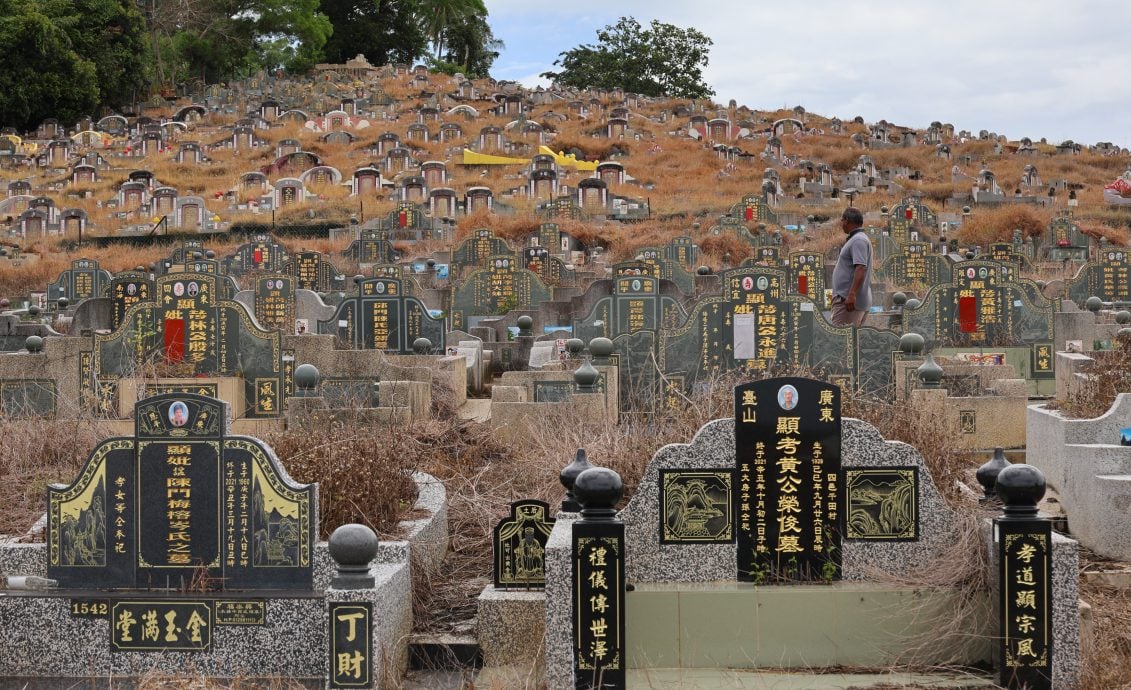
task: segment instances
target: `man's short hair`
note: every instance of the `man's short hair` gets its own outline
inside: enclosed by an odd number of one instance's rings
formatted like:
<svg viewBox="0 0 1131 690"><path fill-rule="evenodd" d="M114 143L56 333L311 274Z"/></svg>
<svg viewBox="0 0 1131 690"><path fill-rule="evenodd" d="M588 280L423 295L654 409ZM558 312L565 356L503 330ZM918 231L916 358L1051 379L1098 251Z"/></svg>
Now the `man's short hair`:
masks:
<svg viewBox="0 0 1131 690"><path fill-rule="evenodd" d="M856 226L862 226L864 222L864 218L862 212L858 209L854 207L847 207L842 214L842 219L847 221Z"/></svg>

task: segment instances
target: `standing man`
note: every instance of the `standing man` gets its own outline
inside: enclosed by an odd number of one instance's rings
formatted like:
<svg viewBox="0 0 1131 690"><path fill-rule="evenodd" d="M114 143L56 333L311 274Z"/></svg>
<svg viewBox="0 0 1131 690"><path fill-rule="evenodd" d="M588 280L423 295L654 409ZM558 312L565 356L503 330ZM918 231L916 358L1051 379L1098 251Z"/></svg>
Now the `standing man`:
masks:
<svg viewBox="0 0 1131 690"><path fill-rule="evenodd" d="M833 294L831 319L834 326L858 326L862 324L872 301L870 285L871 281L873 250L867 234L862 230L863 214L858 208L850 207L844 210L841 220L842 229L847 238L839 253L832 277Z"/></svg>

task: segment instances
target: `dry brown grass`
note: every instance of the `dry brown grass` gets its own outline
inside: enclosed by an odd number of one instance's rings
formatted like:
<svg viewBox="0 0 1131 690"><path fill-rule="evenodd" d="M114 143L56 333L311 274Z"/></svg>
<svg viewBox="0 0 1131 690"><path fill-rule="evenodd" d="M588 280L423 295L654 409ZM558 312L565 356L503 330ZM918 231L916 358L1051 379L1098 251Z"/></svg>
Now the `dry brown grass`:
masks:
<svg viewBox="0 0 1131 690"><path fill-rule="evenodd" d="M1118 394L1131 392L1131 342L1116 344L1116 349L1112 351L1092 352L1095 362L1089 371L1087 379L1057 407L1060 412L1069 418L1088 419L1098 417L1106 413L1114 402Z"/></svg>

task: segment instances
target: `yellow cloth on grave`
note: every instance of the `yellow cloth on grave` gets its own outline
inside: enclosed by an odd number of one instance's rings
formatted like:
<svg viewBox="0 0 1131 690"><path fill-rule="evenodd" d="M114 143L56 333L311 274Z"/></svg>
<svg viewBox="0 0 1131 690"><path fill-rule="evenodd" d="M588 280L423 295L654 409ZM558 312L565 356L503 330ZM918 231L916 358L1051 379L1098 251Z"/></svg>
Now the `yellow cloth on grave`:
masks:
<svg viewBox="0 0 1131 690"><path fill-rule="evenodd" d="M463 153L463 165L523 165L531 163L529 159L513 158L479 153L464 148ZM581 171L595 171L598 162L580 161L572 154L557 153L546 146L541 146L539 152L553 157L558 165L574 168Z"/></svg>

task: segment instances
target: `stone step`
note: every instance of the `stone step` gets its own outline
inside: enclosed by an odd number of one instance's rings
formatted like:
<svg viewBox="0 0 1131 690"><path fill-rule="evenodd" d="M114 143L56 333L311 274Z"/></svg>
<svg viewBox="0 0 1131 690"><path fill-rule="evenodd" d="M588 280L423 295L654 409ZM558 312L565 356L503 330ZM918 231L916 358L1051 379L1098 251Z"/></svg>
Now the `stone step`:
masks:
<svg viewBox="0 0 1131 690"><path fill-rule="evenodd" d="M409 668L418 670L439 671L458 671L482 667L482 658L478 641L474 635L449 634L430 634L414 633L409 639Z"/></svg>
<svg viewBox="0 0 1131 690"><path fill-rule="evenodd" d="M690 585L638 583L626 598L626 641L628 669L678 668L735 669L902 668L951 665L989 669L992 649L990 594L968 598L963 591L949 588L921 588L848 582L817 585L763 586L722 582ZM959 626L952 636L941 633L952 626Z"/></svg>

